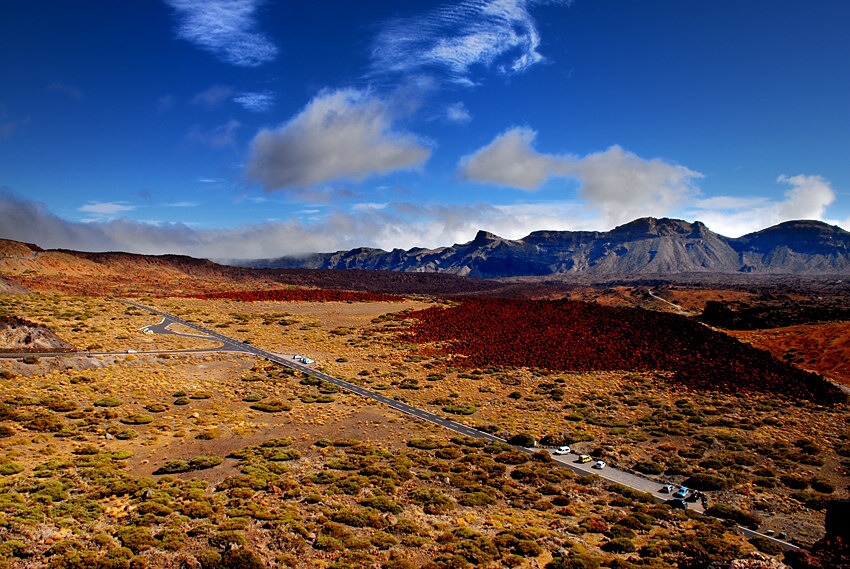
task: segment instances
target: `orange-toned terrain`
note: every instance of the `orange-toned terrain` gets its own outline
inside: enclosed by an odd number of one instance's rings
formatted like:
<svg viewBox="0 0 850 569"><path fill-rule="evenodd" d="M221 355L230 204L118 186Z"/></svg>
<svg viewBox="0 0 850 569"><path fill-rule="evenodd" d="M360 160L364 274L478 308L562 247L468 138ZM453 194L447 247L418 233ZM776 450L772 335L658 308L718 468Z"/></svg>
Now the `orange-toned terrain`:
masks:
<svg viewBox="0 0 850 569"><path fill-rule="evenodd" d="M0 315L27 321L5 336L7 348L19 347L35 329L48 331L82 351L112 353L59 358L31 355L0 360L0 566L25 569L45 567L372 567L437 569L455 567L700 567L763 554L775 566L784 556L773 541L740 536L730 519L809 547L823 536L826 503L846 495L850 474L850 427L845 404L820 405L788 396L794 388L729 389L671 381L677 370L649 365L666 348L656 336L682 328L709 339L720 335L684 318L701 318L714 301L716 315L737 323L790 322L842 313L842 291L817 283L783 292L784 282L679 284L629 280L618 282L478 281L445 276L354 271L248 271L185 258L41 251L37 247L0 241ZM455 310L468 295L487 308L495 297L521 298L527 310L511 315L523 321L538 299L588 300L598 305L568 313L583 315L570 341L618 327L616 315L629 313L628 345L641 352L640 364L593 365L592 357L581 370L546 366L544 360L464 363L465 351L445 337L417 338L417 314ZM127 296L271 352L308 354L322 371L506 439L525 434L546 445L565 445L656 481L703 488L726 523L657 504L644 494L552 466L547 453L530 456L511 447L458 437L373 402L243 354L222 353L164 354L157 351L216 348L215 342L194 337L145 334L142 329L160 319L120 301ZM526 344L510 351L570 350L570 344L547 346L533 334L525 334ZM603 347L600 357L614 358L616 347L588 343L583 356ZM486 331L517 335L505 318ZM711 345L691 365L711 363ZM666 364L685 358L678 344ZM670 313L645 315L634 308ZM567 330L569 317L556 323Z"/></svg>

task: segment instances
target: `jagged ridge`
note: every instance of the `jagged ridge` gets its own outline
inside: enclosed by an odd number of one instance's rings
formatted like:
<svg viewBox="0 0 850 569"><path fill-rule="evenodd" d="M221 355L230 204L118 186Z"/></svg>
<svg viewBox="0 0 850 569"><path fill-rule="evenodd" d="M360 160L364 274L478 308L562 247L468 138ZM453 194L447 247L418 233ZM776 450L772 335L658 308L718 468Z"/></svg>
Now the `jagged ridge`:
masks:
<svg viewBox="0 0 850 569"><path fill-rule="evenodd" d="M391 251L369 248L247 262L246 266L261 268L372 269L411 272L438 272L484 278L497 278L517 276L540 276L571 273L597 275L749 272L779 274L821 274L850 272L850 234L839 227L808 220L790 221L737 238L725 237L709 230L703 223L664 218L641 218L608 231L536 231L519 240L505 239L481 230L471 242L433 249L414 248L406 251L397 248Z"/></svg>

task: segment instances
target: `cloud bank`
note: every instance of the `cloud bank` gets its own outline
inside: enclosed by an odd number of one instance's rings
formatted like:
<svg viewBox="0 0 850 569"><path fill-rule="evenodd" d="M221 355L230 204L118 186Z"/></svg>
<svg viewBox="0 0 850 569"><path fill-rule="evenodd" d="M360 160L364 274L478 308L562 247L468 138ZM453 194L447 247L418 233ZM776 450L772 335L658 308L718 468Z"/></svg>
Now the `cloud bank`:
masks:
<svg viewBox="0 0 850 569"><path fill-rule="evenodd" d="M303 212L306 218L250 224L232 228L199 228L180 223L147 223L124 218L105 218L89 222L73 222L59 218L42 205L0 190L0 237L38 244L46 248L64 248L87 251L123 251L144 254L175 253L216 260L263 258L318 252L329 252L367 246L385 249L442 246L470 241L481 228L507 238L518 239L535 230L608 230L614 225L601 225L601 217L589 215L584 202L570 201L496 206L486 204L460 205L417 204L405 202L382 204L362 204L347 210L333 210L321 215L319 211ZM794 176L791 188L781 201L758 200L761 215L747 215L747 211L736 209L745 202L736 198L704 200L714 207L722 204L730 210L702 209L699 218L712 230L731 237L760 229L787 219L777 217L782 212L804 213L811 192L827 201L832 191L826 181L817 176ZM750 226L756 219L764 224ZM808 217L793 215L789 219ZM742 231L729 231L737 227Z"/></svg>
<svg viewBox="0 0 850 569"><path fill-rule="evenodd" d="M696 201L685 213L701 220L715 231L731 237L738 237L759 228L771 226L788 220L799 219L825 220L827 208L836 200L836 194L829 181L818 175L800 175L790 176L782 175L777 178L777 182L791 187L783 193L783 199L778 201L761 198L742 198L722 197ZM845 227L850 225L850 218L843 223ZM835 220L829 223L838 224Z"/></svg>
<svg viewBox="0 0 850 569"><path fill-rule="evenodd" d="M697 193L695 181L702 177L700 173L660 159L644 159L617 146L582 157L539 153L532 145L537 133L527 128L515 127L498 136L488 145L461 159L459 171L465 180L503 185L528 191L536 190L552 178L571 178L579 181L579 195L589 207L598 212L605 226L623 223L642 216L666 216Z"/></svg>
<svg viewBox="0 0 850 569"><path fill-rule="evenodd" d="M278 52L277 47L263 34L257 31L257 9L263 3L259 0L164 0L174 11L178 19L177 36L209 52L222 61L239 67L256 67L273 61Z"/></svg>
<svg viewBox="0 0 850 569"><path fill-rule="evenodd" d="M429 69L440 69L455 83L473 84L471 77L473 69L478 66L507 74L519 73L544 60L538 49L541 41L535 22L528 8L537 3L532 0L466 0L458 3L449 3L417 17L395 19L386 23L374 41L372 52L372 67L375 72L414 73Z"/></svg>
<svg viewBox="0 0 850 569"><path fill-rule="evenodd" d="M299 114L275 129L263 129L252 140L246 174L249 179L257 182L267 191L300 188L342 180L361 180L373 175L414 168L422 164L432 153L427 145L412 134L394 128L394 117L388 103L363 91L348 89L323 92L313 99Z"/></svg>

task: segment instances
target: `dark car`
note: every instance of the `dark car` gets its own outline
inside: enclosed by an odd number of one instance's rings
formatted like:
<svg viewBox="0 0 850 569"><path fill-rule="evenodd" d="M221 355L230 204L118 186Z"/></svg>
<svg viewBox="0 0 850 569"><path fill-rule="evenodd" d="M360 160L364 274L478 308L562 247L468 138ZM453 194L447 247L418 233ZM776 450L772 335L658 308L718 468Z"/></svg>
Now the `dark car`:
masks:
<svg viewBox="0 0 850 569"><path fill-rule="evenodd" d="M686 510L688 509L688 504L682 499L671 499L663 502L668 505L673 509L677 509Z"/></svg>

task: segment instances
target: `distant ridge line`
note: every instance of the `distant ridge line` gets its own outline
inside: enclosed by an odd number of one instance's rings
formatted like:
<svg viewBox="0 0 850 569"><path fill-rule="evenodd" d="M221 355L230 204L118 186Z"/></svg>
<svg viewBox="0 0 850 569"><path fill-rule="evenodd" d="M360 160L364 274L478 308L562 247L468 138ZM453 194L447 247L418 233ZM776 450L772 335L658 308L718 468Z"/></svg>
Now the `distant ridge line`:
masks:
<svg viewBox="0 0 850 569"><path fill-rule="evenodd" d="M850 274L850 233L839 227L812 220L787 221L737 238L729 238L713 232L701 221L689 222L677 219L647 217L634 220L608 231L535 231L519 240L506 239L481 230L471 242L432 249L421 248L385 250L364 247L335 252L231 262L235 265L254 268L293 269L353 269L440 273L481 278L500 278L528 276L581 275L604 276L627 275L655 275L697 273L738 274L742 273L808 275Z"/></svg>

